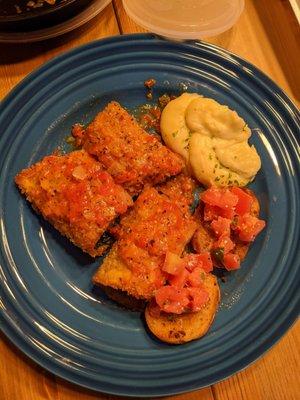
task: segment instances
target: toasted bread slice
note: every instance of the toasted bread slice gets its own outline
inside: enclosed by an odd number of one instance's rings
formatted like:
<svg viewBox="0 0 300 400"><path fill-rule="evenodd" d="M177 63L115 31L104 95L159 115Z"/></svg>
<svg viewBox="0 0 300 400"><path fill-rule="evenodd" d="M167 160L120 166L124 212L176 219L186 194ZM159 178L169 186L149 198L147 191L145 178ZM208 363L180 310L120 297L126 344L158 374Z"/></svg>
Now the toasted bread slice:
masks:
<svg viewBox="0 0 300 400"><path fill-rule="evenodd" d="M164 342L175 344L181 344L200 338L206 334L214 319L218 306L220 298L220 292L217 279L213 274L207 274L203 283L206 290L209 294L209 301L204 305L202 311L187 313L178 315L176 314L170 314L162 312L158 312L155 302L151 302L146 308L145 313L146 322L151 332L158 338Z"/></svg>
<svg viewBox="0 0 300 400"><path fill-rule="evenodd" d="M111 102L100 112L86 129L83 139L83 145L86 151L98 158L98 159L113 177L116 183L120 184L132 195L140 193L145 185L151 185L151 186L164 181L169 177L179 174L182 170L184 166L183 159L178 155L174 153L165 146L155 137L142 129L132 115L130 114L116 102Z"/></svg>
<svg viewBox="0 0 300 400"><path fill-rule="evenodd" d="M111 176L103 170L101 164L82 149L65 155L50 155L30 167L23 170L16 176L15 181L21 191L31 203L35 209L61 233L84 251L94 257L102 254L106 250L107 245L98 245L99 240L112 221L120 214L126 212L128 206L132 205L132 199L120 185L115 184Z"/></svg>

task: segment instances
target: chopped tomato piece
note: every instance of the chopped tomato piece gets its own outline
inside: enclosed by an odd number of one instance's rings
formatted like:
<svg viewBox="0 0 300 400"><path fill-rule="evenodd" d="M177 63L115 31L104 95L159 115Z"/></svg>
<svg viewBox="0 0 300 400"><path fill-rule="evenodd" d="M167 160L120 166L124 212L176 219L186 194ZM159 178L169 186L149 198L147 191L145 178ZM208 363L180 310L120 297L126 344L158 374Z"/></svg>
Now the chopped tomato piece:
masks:
<svg viewBox="0 0 300 400"><path fill-rule="evenodd" d="M223 188L211 187L201 194L201 200L205 203L210 205L219 207L223 209L231 209L235 207L238 201L238 197L228 189L227 188Z"/></svg>
<svg viewBox="0 0 300 400"><path fill-rule="evenodd" d="M85 136L85 131L84 126L78 123L72 126L72 135L75 137L83 138L84 134Z"/></svg>
<svg viewBox="0 0 300 400"><path fill-rule="evenodd" d="M168 251L166 254L164 265L163 264L162 270L170 274L175 275L176 275L181 272L184 268L184 262L182 258L181 258L176 254Z"/></svg>
<svg viewBox="0 0 300 400"><path fill-rule="evenodd" d="M255 237L258 235L265 226L265 221L259 219L249 214L245 214L239 218L238 221L237 226L236 228L239 233L238 236L241 241L249 242L254 241Z"/></svg>
<svg viewBox="0 0 300 400"><path fill-rule="evenodd" d="M202 308L204 304L206 304L209 299L209 297L208 293L205 289L201 288L196 288L192 287L190 288L186 288L186 289L188 293L188 297L190 301L188 305L189 309L194 312L198 311Z"/></svg>
<svg viewBox="0 0 300 400"><path fill-rule="evenodd" d="M253 204L253 198L242 189L238 187L232 187L230 191L238 197L238 201L235 207L235 213L239 215L243 215L247 213L250 213L252 204Z"/></svg>
<svg viewBox="0 0 300 400"><path fill-rule="evenodd" d="M215 249L219 249L217 248L223 249L224 255L230 252L235 246L235 245L231 239L227 236L222 236L213 244L213 248Z"/></svg>
<svg viewBox="0 0 300 400"><path fill-rule="evenodd" d="M204 221L211 221L218 218L218 216L220 216L224 218L232 219L234 216L234 208L230 208L224 209L221 208L216 206L212 206L208 204L205 204L204 211Z"/></svg>
<svg viewBox="0 0 300 400"><path fill-rule="evenodd" d="M220 216L217 216L219 217L211 222L211 227L217 237L224 236L228 236L229 238L230 234L231 220L227 218L224 218Z"/></svg>
<svg viewBox="0 0 300 400"><path fill-rule="evenodd" d="M224 255L223 259L223 263L224 267L228 270L234 270L239 268L240 266L240 259L238 255L233 253L228 253Z"/></svg>
<svg viewBox="0 0 300 400"><path fill-rule="evenodd" d="M189 271L191 271L196 267L201 267L205 272L209 272L213 270L213 266L209 251L204 253L198 254L189 254L185 256L185 260L187 260L186 267Z"/></svg>
<svg viewBox="0 0 300 400"><path fill-rule="evenodd" d="M227 209L220 209L219 215L224 218L231 219L229 220L233 219L235 213L234 208L229 208Z"/></svg>
<svg viewBox="0 0 300 400"><path fill-rule="evenodd" d="M85 130L83 125L79 124L74 124L71 131L73 137L75 138L75 143L77 147L81 146L85 135Z"/></svg>
<svg viewBox="0 0 300 400"><path fill-rule="evenodd" d="M205 204L204 207L204 221L212 221L212 220L217 218L220 215L219 212L221 209L217 208L219 207L208 205L210 204Z"/></svg>
<svg viewBox="0 0 300 400"><path fill-rule="evenodd" d="M188 297L187 298L187 293L185 289L179 289L173 286L164 286L157 290L155 295L155 299L160 308L165 312L170 313L180 314L185 310L188 305L190 301Z"/></svg>
<svg viewBox="0 0 300 400"><path fill-rule="evenodd" d="M189 273L186 280L190 287L193 287L198 288L202 286L203 280L202 276L204 273L201 267L196 267L193 271Z"/></svg>
<svg viewBox="0 0 300 400"><path fill-rule="evenodd" d="M189 274L189 273L185 267L183 270L176 275L171 275L168 280L170 284L171 285L178 288L183 288L186 283L187 278Z"/></svg>
<svg viewBox="0 0 300 400"><path fill-rule="evenodd" d="M87 201L86 198L87 187L87 183L88 182L85 181L81 182L77 183L79 184L73 184L69 186L67 190L63 191L66 198L69 202L69 214L68 216L71 222L73 222L77 219L82 215L82 212L85 207Z"/></svg>

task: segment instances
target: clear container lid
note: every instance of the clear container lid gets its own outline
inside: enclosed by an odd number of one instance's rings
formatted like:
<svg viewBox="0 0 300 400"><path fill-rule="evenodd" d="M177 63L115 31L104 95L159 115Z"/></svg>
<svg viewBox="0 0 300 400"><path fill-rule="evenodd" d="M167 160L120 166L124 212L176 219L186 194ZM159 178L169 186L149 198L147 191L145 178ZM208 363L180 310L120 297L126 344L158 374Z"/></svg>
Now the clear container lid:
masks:
<svg viewBox="0 0 300 400"><path fill-rule="evenodd" d="M242 13L244 6L244 0L123 0L123 4L126 12L136 23L150 31L162 36L179 40L195 39L217 35L231 28Z"/></svg>

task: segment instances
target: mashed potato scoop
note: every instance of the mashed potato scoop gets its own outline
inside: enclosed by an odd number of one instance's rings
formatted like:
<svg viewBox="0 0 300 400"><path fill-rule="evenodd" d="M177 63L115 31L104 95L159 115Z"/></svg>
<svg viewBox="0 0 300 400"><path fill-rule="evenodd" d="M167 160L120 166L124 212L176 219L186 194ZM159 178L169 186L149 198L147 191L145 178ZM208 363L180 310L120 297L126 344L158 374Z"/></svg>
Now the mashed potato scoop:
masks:
<svg viewBox="0 0 300 400"><path fill-rule="evenodd" d="M261 166L261 160L254 146L249 145L248 140L251 135L251 131L243 119L234 111L212 99L203 97L195 93L184 93L176 99L171 101L162 112L161 123L162 136L165 142L173 151L182 155L192 172L199 182L207 186L215 185L220 186L236 185L244 186L254 179Z"/></svg>
<svg viewBox="0 0 300 400"><path fill-rule="evenodd" d="M190 136L190 130L186 123L186 119L185 115L189 104L200 96L194 93L185 93L177 98L169 102L164 109L161 116L161 131L163 139L165 143L170 149L179 154L183 156L187 162L189 158L188 148Z"/></svg>
<svg viewBox="0 0 300 400"><path fill-rule="evenodd" d="M245 122L236 112L229 109L228 106L222 105L210 98L199 97L190 102L186 110L186 124L191 132L198 132L205 136L221 138L228 140L242 141L247 140L251 135L250 129L246 126Z"/></svg>

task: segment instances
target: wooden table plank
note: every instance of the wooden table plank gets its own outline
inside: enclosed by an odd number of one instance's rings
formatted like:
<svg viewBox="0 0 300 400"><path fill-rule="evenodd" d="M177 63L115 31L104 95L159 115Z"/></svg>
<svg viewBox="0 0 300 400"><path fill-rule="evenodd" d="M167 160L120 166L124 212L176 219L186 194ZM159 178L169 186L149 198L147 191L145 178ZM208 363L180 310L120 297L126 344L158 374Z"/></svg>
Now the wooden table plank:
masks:
<svg viewBox="0 0 300 400"><path fill-rule="evenodd" d="M28 74L48 60L65 51L97 39L119 34L119 30L112 4L110 4L97 16L92 20L83 26L76 30L60 37L51 39L43 42L23 44L0 44L0 99L4 97L16 84Z"/></svg>
<svg viewBox="0 0 300 400"><path fill-rule="evenodd" d="M213 386L213 392L216 400L229 400L233 399L246 400L295 400L299 399L300 387L299 375L300 345L300 323L298 322L296 326L291 329L275 346L260 359L245 370L226 380Z"/></svg>
<svg viewBox="0 0 300 400"><path fill-rule="evenodd" d="M0 335L0 399L7 400L102 400L123 400L123 398L115 396L111 396L85 389L61 379L46 371L33 362L5 338L4 335ZM176 400L214 400L211 388L205 388L199 391L176 396ZM171 396L169 397L164 397L163 400L170 400L175 398Z"/></svg>

